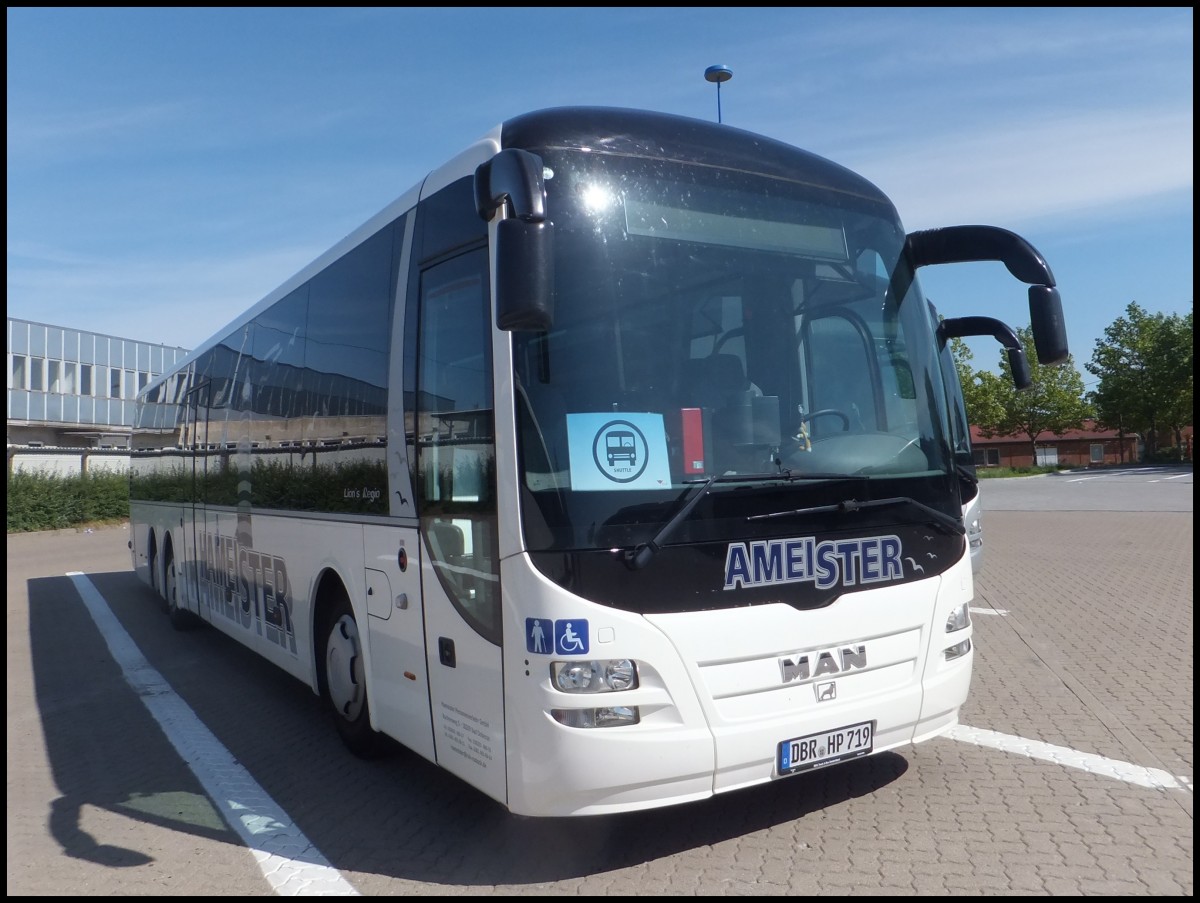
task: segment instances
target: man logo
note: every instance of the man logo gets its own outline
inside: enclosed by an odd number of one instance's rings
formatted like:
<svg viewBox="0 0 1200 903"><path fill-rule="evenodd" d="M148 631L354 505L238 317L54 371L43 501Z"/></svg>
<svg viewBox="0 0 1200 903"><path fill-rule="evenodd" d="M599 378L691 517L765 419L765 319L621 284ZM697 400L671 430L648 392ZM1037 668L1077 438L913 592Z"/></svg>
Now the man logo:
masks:
<svg viewBox="0 0 1200 903"><path fill-rule="evenodd" d="M818 702L833 700L837 699L836 683L832 682L824 684L815 684L816 698Z"/></svg>
<svg viewBox="0 0 1200 903"><path fill-rule="evenodd" d="M824 676L833 676L855 670L865 669L867 665L867 657L865 645L798 654L795 658L783 658L779 660L782 684L798 681L806 681Z"/></svg>

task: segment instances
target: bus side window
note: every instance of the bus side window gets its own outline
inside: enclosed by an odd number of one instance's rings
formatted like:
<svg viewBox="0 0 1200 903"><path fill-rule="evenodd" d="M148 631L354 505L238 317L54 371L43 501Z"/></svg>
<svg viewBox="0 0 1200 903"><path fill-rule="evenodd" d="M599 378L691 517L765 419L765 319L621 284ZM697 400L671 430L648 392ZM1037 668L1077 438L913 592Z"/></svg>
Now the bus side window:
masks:
<svg viewBox="0 0 1200 903"><path fill-rule="evenodd" d="M500 642L494 424L486 248L470 251L421 272L417 378L417 471L416 490L423 533L437 578L458 611L485 639Z"/></svg>

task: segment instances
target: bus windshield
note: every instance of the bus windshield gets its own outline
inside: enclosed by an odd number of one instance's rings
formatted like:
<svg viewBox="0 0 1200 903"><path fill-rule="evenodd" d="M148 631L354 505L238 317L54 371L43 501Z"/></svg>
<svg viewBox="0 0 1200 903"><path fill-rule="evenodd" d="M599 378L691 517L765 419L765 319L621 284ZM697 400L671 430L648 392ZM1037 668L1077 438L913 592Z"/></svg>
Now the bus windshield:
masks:
<svg viewBox="0 0 1200 903"><path fill-rule="evenodd" d="M628 547L649 541L678 507L680 496L714 476L713 502L700 506L671 542L721 541L796 529L796 525L754 516L813 503L797 493L820 494L819 503L903 496L956 517L961 515L947 479L953 468L946 402L930 310L903 254L905 234L892 206L878 199L739 171L559 150L544 154L547 212L555 227L555 313L550 331L514 333L517 420L526 542L531 551L581 551ZM913 522L913 507L896 506L885 516ZM735 507L716 500L737 497Z"/></svg>

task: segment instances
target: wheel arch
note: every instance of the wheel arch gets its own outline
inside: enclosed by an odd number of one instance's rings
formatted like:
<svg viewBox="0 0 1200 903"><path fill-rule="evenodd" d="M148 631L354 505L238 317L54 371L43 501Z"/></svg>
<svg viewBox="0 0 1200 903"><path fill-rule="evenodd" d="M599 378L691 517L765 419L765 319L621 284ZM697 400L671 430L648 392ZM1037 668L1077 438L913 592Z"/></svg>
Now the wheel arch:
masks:
<svg viewBox="0 0 1200 903"><path fill-rule="evenodd" d="M174 556L174 540L170 528L165 528L163 532L161 561L164 563L168 560L173 560ZM152 538L155 532L152 528L151 532Z"/></svg>
<svg viewBox="0 0 1200 903"><path fill-rule="evenodd" d="M377 731L373 686L369 659L367 614L364 606L355 604L354 597L349 588L351 584L332 568L326 568L317 576L313 597L311 625L311 652L314 658L315 689L319 696L328 701L334 711L337 730L348 747L359 757L371 759L383 751L382 736ZM327 636L339 617L339 612L348 612L355 621L356 644L361 666L360 679L365 698L365 712L346 720L336 712L327 671L328 663ZM339 644L344 651L344 644Z"/></svg>
<svg viewBox="0 0 1200 903"><path fill-rule="evenodd" d="M161 540L157 541L159 550L155 564L157 584L160 593L165 601L167 590L167 567L179 565L175 562L176 554L175 550L176 542L174 534L170 526L164 526L162 530ZM156 532L152 527L150 532L153 537Z"/></svg>
<svg viewBox="0 0 1200 903"><path fill-rule="evenodd" d="M360 635L365 633L366 625L360 618L360 614L356 609L346 582L338 572L331 567L327 567L316 577L311 605L309 651L314 664L313 672L314 678L312 690L320 696L327 690L325 651L321 646L324 641L327 626L338 601L343 598L348 602L360 627Z"/></svg>

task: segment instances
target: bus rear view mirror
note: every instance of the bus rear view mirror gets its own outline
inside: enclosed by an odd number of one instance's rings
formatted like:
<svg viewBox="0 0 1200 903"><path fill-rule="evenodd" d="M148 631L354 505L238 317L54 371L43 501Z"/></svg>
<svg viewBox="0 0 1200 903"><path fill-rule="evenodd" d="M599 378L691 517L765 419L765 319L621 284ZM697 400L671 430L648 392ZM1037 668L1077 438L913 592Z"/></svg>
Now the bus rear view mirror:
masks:
<svg viewBox="0 0 1200 903"><path fill-rule="evenodd" d="M1061 301L1052 272L1042 255L1028 241L1012 232L997 227L978 225L962 225L914 232L907 235L906 243L914 268L951 263L994 260L1002 263L1014 277L1031 285L1028 291L1032 331L1039 363L1043 365L1060 365L1068 359L1069 352Z"/></svg>
<svg viewBox="0 0 1200 903"><path fill-rule="evenodd" d="M1030 367L1023 348L1007 348L1007 353L1010 369L1015 388L1020 392L1032 386L1032 381Z"/></svg>
<svg viewBox="0 0 1200 903"><path fill-rule="evenodd" d="M1025 352L1017 335L1008 325L994 318L979 316L943 319L938 325L937 334L939 346L944 347L949 339L973 336L992 336L1006 348L1011 373L1015 388L1020 391L1032 385L1031 371ZM1035 288L1047 288L1044 285ZM1034 288L1029 293L1033 294Z"/></svg>
<svg viewBox="0 0 1200 903"><path fill-rule="evenodd" d="M495 308L497 327L503 330L548 330L553 321L553 283L552 226L545 213L544 167L540 156L518 148L506 148L478 167L475 174L475 202L479 215L489 221L498 210L503 217L497 222L494 252L495 270Z"/></svg>
<svg viewBox="0 0 1200 903"><path fill-rule="evenodd" d="M1069 355L1068 343L1063 315L1061 299L1056 288L1048 285L1033 285L1028 289L1031 324L1038 360L1041 365L1057 365L1066 362Z"/></svg>
<svg viewBox="0 0 1200 903"><path fill-rule="evenodd" d="M1027 284L1054 286L1056 282L1048 265L1042 255L1027 240L1016 234L998 227L982 225L961 225L913 232L906 236L908 249L914 268L952 263L991 261L1002 262L1011 275Z"/></svg>
<svg viewBox="0 0 1200 903"><path fill-rule="evenodd" d="M523 330L546 331L553 323L553 266L552 227L549 222L529 222L516 218L507 218L497 224L495 250L496 270L494 302L498 329L509 331Z"/></svg>

